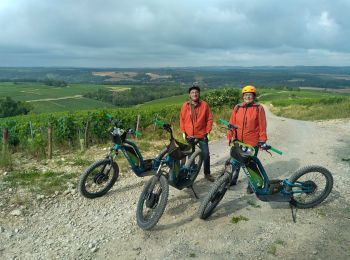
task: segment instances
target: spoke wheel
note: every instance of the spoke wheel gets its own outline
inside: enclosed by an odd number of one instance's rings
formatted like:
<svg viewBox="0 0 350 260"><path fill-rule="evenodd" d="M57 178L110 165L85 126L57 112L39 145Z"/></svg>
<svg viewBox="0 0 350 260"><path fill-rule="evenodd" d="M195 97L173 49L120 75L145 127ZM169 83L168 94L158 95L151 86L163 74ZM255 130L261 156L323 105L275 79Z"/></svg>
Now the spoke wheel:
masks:
<svg viewBox="0 0 350 260"><path fill-rule="evenodd" d="M302 187L290 187L289 191L293 193L291 204L299 208L310 208L315 206L319 204L328 197L332 189L333 185L333 178L330 172L326 168L315 165L307 166L298 170L298 171L288 180L294 184L301 186Z"/></svg>
<svg viewBox="0 0 350 260"><path fill-rule="evenodd" d="M79 186L78 184L79 191L84 197L89 198L94 198L102 196L108 192L112 187L116 181L119 175L119 168L117 164L108 159L104 159L96 162L89 166L81 176L79 182Z"/></svg>
<svg viewBox="0 0 350 260"><path fill-rule="evenodd" d="M138 201L136 213L137 223L143 230L148 230L155 226L159 220L163 213L166 207L167 202L169 193L169 186L167 180L162 174L160 177L154 176L146 183Z"/></svg>

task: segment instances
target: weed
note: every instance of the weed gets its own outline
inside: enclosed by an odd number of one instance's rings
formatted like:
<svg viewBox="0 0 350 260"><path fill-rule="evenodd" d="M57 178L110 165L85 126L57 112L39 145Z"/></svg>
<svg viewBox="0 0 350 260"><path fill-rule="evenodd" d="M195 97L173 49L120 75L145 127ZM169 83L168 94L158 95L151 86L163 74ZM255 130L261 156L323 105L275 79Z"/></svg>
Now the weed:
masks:
<svg viewBox="0 0 350 260"><path fill-rule="evenodd" d="M344 209L345 213L346 213L350 214L350 207L348 207Z"/></svg>
<svg viewBox="0 0 350 260"><path fill-rule="evenodd" d="M281 240L282 239L277 239L275 242L275 244L281 245L285 245L285 241Z"/></svg>
<svg viewBox="0 0 350 260"><path fill-rule="evenodd" d="M2 152L1 150L0 157L0 168L11 169L12 169L13 163L11 153L9 150L7 145L3 145Z"/></svg>
<svg viewBox="0 0 350 260"><path fill-rule="evenodd" d="M255 208L261 208L261 206L257 204L255 200L251 199L246 202L252 207Z"/></svg>
<svg viewBox="0 0 350 260"><path fill-rule="evenodd" d="M74 161L72 161L74 166L87 166L93 163L93 161L80 158L81 157L77 157L72 160Z"/></svg>
<svg viewBox="0 0 350 260"><path fill-rule="evenodd" d="M34 193L47 194L51 194L57 191L64 191L67 187L67 181L75 183L77 174L76 173L50 172L45 172L45 173L33 170L29 171L19 172L12 172L11 174L7 175L2 178L3 184L5 187L27 189Z"/></svg>
<svg viewBox="0 0 350 260"><path fill-rule="evenodd" d="M269 254L276 256L277 252L277 248L275 244L271 244L273 245L270 245L267 251Z"/></svg>
<svg viewBox="0 0 350 260"><path fill-rule="evenodd" d="M24 205L28 204L31 199L29 195L17 194L14 195L14 196L10 198L9 203L10 204L12 204L18 206Z"/></svg>
<svg viewBox="0 0 350 260"><path fill-rule="evenodd" d="M233 216L231 219L231 223L236 224L240 221L246 221L250 220L246 217L239 215L241 216Z"/></svg>
<svg viewBox="0 0 350 260"><path fill-rule="evenodd" d="M322 209L318 208L316 211L319 216L326 216L326 212Z"/></svg>
<svg viewBox="0 0 350 260"><path fill-rule="evenodd" d="M192 257L196 257L196 254L192 252L191 254L190 252L188 256L194 258Z"/></svg>

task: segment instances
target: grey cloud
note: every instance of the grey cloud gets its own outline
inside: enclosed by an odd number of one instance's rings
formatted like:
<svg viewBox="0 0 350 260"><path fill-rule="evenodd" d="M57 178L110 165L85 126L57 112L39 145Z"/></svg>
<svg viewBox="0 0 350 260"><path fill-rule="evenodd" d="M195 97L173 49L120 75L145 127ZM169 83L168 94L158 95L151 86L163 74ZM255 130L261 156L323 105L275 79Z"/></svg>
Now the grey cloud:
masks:
<svg viewBox="0 0 350 260"><path fill-rule="evenodd" d="M350 65L349 54L350 24L347 13L350 8L349 1L299 0L291 1L266 0L238 1L226 0L216 1L163 1L159 0L137 1L114 1L110 0L98 1L87 1L1 0L0 5L0 65L14 64L19 60L29 66L42 60L43 65L62 65L85 66L162 66L215 65L331 65Z"/></svg>

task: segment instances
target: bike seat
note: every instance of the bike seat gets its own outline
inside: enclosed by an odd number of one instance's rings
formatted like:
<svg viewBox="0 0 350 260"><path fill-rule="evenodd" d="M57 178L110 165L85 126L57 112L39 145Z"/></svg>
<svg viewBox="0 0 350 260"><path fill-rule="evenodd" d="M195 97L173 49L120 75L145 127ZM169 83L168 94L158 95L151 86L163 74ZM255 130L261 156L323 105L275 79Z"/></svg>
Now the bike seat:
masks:
<svg viewBox="0 0 350 260"><path fill-rule="evenodd" d="M176 160L180 160L189 155L192 153L192 148L191 146L180 142L174 139L173 138L170 142L170 143L167 148L168 148L168 153L170 157Z"/></svg>

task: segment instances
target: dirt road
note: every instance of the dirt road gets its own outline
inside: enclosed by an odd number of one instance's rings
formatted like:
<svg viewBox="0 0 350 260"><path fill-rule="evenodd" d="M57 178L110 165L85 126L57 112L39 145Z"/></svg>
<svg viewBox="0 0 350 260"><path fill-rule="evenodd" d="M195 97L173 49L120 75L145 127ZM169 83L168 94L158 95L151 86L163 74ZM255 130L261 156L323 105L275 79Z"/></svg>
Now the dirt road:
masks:
<svg viewBox="0 0 350 260"><path fill-rule="evenodd" d="M261 153L260 157L267 171L272 178L287 178L298 168L308 164L320 164L330 169L334 177L334 188L329 198L319 206L313 209L297 211L297 222L293 223L288 203L263 203L254 196L245 194L246 178L241 175L237 186L228 191L212 216L206 222L197 218L197 209L211 184L204 179L202 172L194 186L200 197L197 201L190 190L178 191L170 187L169 202L164 214L155 228L150 231L143 231L136 225L135 212L136 204L143 185L146 180L129 175L120 179L106 196L92 200L86 199L77 194L60 195L40 202L33 208L24 208L19 216L14 216L4 211L0 212L0 259L187 259L191 258L212 259L350 259L350 161L343 160L350 157L350 120L336 120L320 122L308 122L279 118L267 112L269 143L284 152L282 156L275 154L271 157L266 153ZM210 143L213 175L218 175L229 152L223 141ZM230 222L232 216L242 216L248 219L234 224Z"/></svg>

